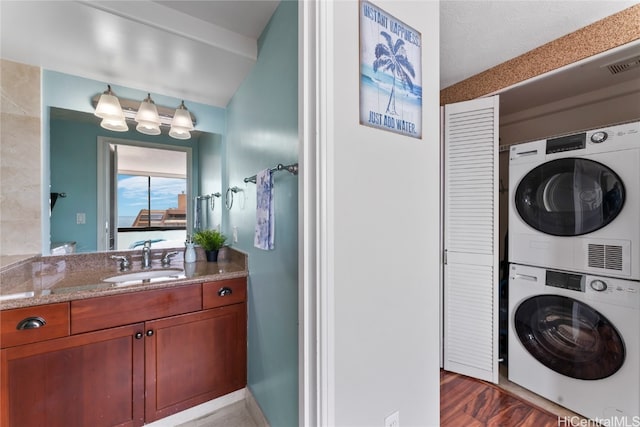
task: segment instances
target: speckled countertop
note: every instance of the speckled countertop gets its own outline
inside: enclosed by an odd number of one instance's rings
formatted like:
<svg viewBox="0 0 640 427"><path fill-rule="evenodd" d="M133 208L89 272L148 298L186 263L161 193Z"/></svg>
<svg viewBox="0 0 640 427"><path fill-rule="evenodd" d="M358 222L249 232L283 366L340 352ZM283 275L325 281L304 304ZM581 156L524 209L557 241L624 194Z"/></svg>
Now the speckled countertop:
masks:
<svg viewBox="0 0 640 427"><path fill-rule="evenodd" d="M173 276L118 283L105 282L103 279L114 276L145 271L140 268L140 251L128 251L57 256L34 257L20 261L0 269L0 310L10 309L117 294L228 279L248 276L248 264L246 254L230 248L221 251L218 262L207 262L203 250L198 248L197 253L197 262L184 265L182 252L175 256L168 267L162 267L160 261L163 251L152 251L152 270L169 270ZM130 270L121 272L116 262L109 257L115 254L119 255L128 254L133 262Z"/></svg>

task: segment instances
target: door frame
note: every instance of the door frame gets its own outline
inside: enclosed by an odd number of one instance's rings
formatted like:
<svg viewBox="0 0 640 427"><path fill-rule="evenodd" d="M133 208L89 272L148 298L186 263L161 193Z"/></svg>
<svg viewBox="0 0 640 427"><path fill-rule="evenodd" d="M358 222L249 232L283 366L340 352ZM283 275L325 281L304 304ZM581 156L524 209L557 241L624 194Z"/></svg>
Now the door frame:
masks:
<svg viewBox="0 0 640 427"><path fill-rule="evenodd" d="M185 152L187 156L187 191L186 195L188 201L191 200L195 183L193 182L192 159L192 148L188 147L178 146L125 139L97 136L97 187L96 191L97 203L96 248L98 252L109 250L106 237L112 224L108 224L111 205L108 197L111 185L111 179L108 166L108 160L110 155L109 148L110 144L122 145L126 145L164 150ZM191 229L193 220L192 215L192 204L187 202L187 231Z"/></svg>

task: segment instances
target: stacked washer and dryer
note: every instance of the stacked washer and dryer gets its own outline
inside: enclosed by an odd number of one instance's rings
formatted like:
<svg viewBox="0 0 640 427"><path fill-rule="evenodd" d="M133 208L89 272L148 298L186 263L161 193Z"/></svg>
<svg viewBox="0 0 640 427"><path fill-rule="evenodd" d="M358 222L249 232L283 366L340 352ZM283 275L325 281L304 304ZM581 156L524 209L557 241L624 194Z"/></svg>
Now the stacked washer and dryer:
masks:
<svg viewBox="0 0 640 427"><path fill-rule="evenodd" d="M631 419L640 416L640 121L512 146L510 150L509 175L509 294L508 370L509 380L590 419Z"/></svg>

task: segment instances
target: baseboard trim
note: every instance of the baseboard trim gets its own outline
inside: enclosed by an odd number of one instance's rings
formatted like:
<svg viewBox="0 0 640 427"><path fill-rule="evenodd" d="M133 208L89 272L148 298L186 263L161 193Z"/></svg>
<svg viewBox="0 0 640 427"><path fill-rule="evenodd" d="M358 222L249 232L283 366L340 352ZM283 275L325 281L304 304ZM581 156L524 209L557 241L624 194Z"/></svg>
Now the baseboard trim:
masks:
<svg viewBox="0 0 640 427"><path fill-rule="evenodd" d="M258 427L270 427L269 423L252 393L248 386L245 393L245 404L248 411Z"/></svg>
<svg viewBox="0 0 640 427"><path fill-rule="evenodd" d="M202 417L222 408L232 404L243 400L248 393L248 388L243 388L228 394L188 409L175 414L145 425L145 427L173 427ZM251 416L255 418L252 412L250 412Z"/></svg>

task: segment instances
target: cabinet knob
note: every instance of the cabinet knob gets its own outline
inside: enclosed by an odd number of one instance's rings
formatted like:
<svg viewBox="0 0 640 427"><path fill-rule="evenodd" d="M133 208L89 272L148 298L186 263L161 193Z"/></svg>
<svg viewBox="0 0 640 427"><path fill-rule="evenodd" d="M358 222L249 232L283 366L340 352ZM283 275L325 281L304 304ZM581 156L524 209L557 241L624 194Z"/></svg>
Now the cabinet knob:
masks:
<svg viewBox="0 0 640 427"><path fill-rule="evenodd" d="M150 337L154 335L154 331L150 329L151 330L147 330L146 334L149 338Z"/></svg>
<svg viewBox="0 0 640 427"><path fill-rule="evenodd" d="M232 293L232 289L228 287L224 287L219 289L218 294L221 298L222 297L233 294Z"/></svg>
<svg viewBox="0 0 640 427"><path fill-rule="evenodd" d="M16 329L19 330L34 329L42 327L46 324L46 320L41 317L29 317L22 320L17 324Z"/></svg>
<svg viewBox="0 0 640 427"><path fill-rule="evenodd" d="M144 336L142 332L137 332L137 334L136 332L134 336L136 340L137 338L138 340L143 338L143 336Z"/></svg>

